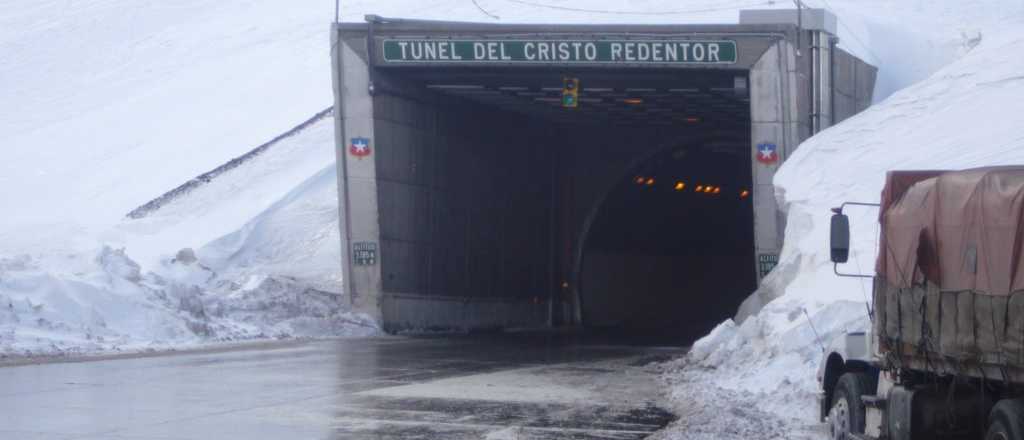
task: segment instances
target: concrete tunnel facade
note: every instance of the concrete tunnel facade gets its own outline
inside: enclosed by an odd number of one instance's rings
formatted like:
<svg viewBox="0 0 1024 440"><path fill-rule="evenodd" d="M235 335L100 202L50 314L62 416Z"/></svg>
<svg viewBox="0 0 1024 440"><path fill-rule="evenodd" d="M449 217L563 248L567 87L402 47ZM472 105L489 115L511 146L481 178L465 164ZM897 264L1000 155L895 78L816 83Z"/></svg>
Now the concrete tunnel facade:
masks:
<svg viewBox="0 0 1024 440"><path fill-rule="evenodd" d="M503 25L397 20L368 16L366 23L333 25L331 32L343 279L354 308L378 318L388 332L409 329L477 329L574 325L678 330L686 338L696 337L731 315L778 259L785 225L775 201L772 176L803 139L870 106L876 69L836 46L836 18L823 10L785 11L741 11L740 24L665 26ZM564 78L580 80L578 108L565 108L559 101Z"/></svg>

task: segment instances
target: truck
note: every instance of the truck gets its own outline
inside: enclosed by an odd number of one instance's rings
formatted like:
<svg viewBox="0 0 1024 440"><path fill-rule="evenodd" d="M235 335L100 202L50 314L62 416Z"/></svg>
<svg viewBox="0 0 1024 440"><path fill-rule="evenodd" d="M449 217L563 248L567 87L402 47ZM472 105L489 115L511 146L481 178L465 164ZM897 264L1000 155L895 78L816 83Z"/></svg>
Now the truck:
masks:
<svg viewBox="0 0 1024 440"><path fill-rule="evenodd" d="M830 253L836 275L874 278L869 307L870 329L842 335L826 347L816 375L820 386L820 419L826 423L831 439L957 439L1024 440L1024 165L949 171L888 171L879 203L846 202L831 211ZM878 206L879 214L878 252L873 274L841 273L839 266L850 258L850 218L843 211L852 205Z"/></svg>

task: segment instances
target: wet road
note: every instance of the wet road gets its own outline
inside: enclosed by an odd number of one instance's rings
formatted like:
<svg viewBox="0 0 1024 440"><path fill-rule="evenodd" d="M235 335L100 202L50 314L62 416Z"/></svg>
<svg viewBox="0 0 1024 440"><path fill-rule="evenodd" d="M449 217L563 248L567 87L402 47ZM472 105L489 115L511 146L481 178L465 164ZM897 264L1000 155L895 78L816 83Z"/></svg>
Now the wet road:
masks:
<svg viewBox="0 0 1024 440"><path fill-rule="evenodd" d="M658 408L658 383L641 365L680 353L681 349L649 348L588 342L572 335L533 335L414 338L394 337L290 343L228 351L0 368L0 439L135 440L236 439L639 439L668 423L672 416Z"/></svg>

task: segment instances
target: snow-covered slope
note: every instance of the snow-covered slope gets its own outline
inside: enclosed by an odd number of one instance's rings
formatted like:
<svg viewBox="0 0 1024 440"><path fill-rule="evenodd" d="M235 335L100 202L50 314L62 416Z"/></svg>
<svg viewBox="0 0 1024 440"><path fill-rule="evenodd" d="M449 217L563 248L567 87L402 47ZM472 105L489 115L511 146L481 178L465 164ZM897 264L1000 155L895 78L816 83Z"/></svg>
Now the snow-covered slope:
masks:
<svg viewBox="0 0 1024 440"><path fill-rule="evenodd" d="M835 277L827 251L830 209L844 201L878 202L886 171L896 169L958 169L990 165L1024 163L1024 136L1019 127L1024 109L1024 58L1018 56L1024 48L1024 17L1018 4L1007 3L1001 11L1007 14L982 31L979 43L961 58L920 83L900 91L861 114L806 141L776 175L777 197L788 214L786 240L778 268L763 282L762 291L771 300L761 311L738 326L729 320L696 344L689 358L678 363L670 377L677 385L677 392L712 389L707 393L723 392L767 412L770 418L755 423L730 417L723 421L753 432L776 425L787 427L780 432L812 432L797 428L813 423L815 415L815 369L822 353L816 331L825 342L847 330L864 329L868 324L866 303L871 291L870 281ZM870 273L874 266L877 231L877 210L850 206L853 242L852 261L842 269L848 272ZM697 426L677 426L674 438L701 438Z"/></svg>
<svg viewBox="0 0 1024 440"><path fill-rule="evenodd" d="M66 251L68 247L93 248L108 240L99 235L132 208L225 161L274 137L329 105L330 73L324 40L333 5L316 1L299 8L284 2L212 1L139 2L133 1L48 1L8 3L0 14L0 111L0 134L5 160L0 161L0 200L10 208L0 220L0 239L6 249Z"/></svg>
<svg viewBox="0 0 1024 440"><path fill-rule="evenodd" d="M305 333L278 327L281 322L321 313L299 304L294 314L277 312L265 295L289 295L309 288L340 293L334 190L329 169L333 160L332 126L327 120L281 142L263 154L137 221L123 218L128 211L284 132L331 104L328 27L335 5L329 0L298 4L271 0L188 0L158 3L123 0L40 1L11 3L0 9L0 151L5 152L0 169L0 285L0 353L21 349L124 348L158 340L171 344L207 339ZM808 0L809 7L826 7L840 13L840 45L881 66L877 99L919 80L968 51L992 22L1013 11L1011 0L930 1L920 0ZM364 14L425 19L495 22L596 23L735 23L740 8L792 8L789 1L753 0L630 0L490 0L470 1L358 0L341 2L343 21L361 21ZM177 250L195 248L200 261L187 265L172 261ZM244 314L208 313L233 297ZM801 190L786 185L788 202L797 203ZM104 335L104 344L88 343L90 335ZM801 217L797 208L789 227L797 227ZM804 258L791 249L786 259Z"/></svg>
<svg viewBox="0 0 1024 440"><path fill-rule="evenodd" d="M333 19L333 2L327 0L297 4L270 0L192 0L164 3L105 0L62 1L43 0L10 4L0 12L0 129L4 160L0 162L0 201L9 208L0 219L0 251L7 253L64 253L72 249L88 253L107 244L127 247L132 256L153 252L127 235L109 231L125 213L168 190L278 135L331 103L327 24ZM955 58L978 33L975 17L988 13L999 0L952 2L945 6L922 0L810 0L808 7L829 7L842 15L839 44L880 65L879 97L923 77ZM425 19L497 22L598 23L694 23L735 22L742 8L790 8L786 1L649 0L617 1L560 0L552 2L480 0L481 11L471 1L362 0L342 2L342 20L361 21L364 14Z"/></svg>

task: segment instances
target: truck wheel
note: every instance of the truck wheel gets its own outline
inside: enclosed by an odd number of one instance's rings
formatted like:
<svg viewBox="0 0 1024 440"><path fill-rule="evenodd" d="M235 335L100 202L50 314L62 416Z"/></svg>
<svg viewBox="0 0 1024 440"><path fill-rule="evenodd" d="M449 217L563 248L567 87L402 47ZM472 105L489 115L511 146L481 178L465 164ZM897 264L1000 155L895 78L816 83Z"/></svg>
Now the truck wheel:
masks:
<svg viewBox="0 0 1024 440"><path fill-rule="evenodd" d="M828 417L829 422L830 438L834 440L845 440L854 438L850 434L860 434L864 432L865 426L865 408L861 398L865 394L874 393L869 388L870 378L864 373L845 373L839 379L835 387Z"/></svg>
<svg viewBox="0 0 1024 440"><path fill-rule="evenodd" d="M1019 399L1005 399L999 401L992 409L989 416L989 426L985 438L987 440L1024 440L1024 402Z"/></svg>

